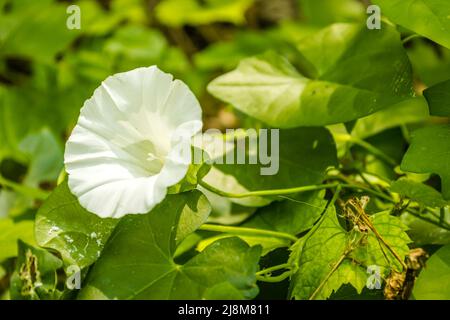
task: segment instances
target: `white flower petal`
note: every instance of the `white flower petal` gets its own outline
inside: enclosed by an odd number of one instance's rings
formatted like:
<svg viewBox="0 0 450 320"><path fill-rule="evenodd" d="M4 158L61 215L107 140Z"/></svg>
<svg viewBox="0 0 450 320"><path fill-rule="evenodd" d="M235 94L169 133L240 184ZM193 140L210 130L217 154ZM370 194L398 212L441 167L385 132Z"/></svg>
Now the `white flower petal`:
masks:
<svg viewBox="0 0 450 320"><path fill-rule="evenodd" d="M121 217L126 214L146 213L164 199L168 187L177 183L185 176L191 161L190 138L201 130L201 108L194 95L185 84L154 67L142 68L115 75L106 79L89 100L84 103L78 122L66 145L65 159L66 169L69 175L69 187L86 209L102 217Z"/></svg>

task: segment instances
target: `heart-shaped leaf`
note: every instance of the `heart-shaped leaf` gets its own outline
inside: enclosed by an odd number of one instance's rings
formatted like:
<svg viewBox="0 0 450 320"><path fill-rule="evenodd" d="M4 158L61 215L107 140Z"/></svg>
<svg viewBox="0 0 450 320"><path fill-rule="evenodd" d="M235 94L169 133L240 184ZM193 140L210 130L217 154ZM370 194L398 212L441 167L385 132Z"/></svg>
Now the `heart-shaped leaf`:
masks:
<svg viewBox="0 0 450 320"><path fill-rule="evenodd" d="M298 47L300 52L313 67L315 73L310 79L298 73L292 65L282 57L271 53L243 60L237 69L219 77L209 84L208 89L211 94L235 107L241 111L274 127L287 128L301 126L318 126L350 121L398 103L412 94L412 73L409 61L400 41L400 36L394 28L384 25L381 30L371 30L356 24L334 24L302 40Z"/></svg>
<svg viewBox="0 0 450 320"><path fill-rule="evenodd" d="M167 196L165 200L148 214L126 216L120 221L100 257L89 274L86 283L79 296L80 299L97 299L101 298L116 299L216 299L229 297L230 292L234 292L233 298L254 298L258 292L255 275L261 251L261 247L250 247L239 238L228 238L214 242L202 252L184 264L179 264L174 260L180 217L185 211L194 212L206 210L199 199L203 196L197 191Z"/></svg>

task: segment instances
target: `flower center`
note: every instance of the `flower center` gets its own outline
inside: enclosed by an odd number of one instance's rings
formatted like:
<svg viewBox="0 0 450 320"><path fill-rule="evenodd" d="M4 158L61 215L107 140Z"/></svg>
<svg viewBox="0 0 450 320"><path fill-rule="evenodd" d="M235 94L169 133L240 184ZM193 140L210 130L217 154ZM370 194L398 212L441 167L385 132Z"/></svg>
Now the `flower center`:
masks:
<svg viewBox="0 0 450 320"><path fill-rule="evenodd" d="M155 174L159 173L164 165L164 159L155 155L154 153L150 152L149 151L147 159L148 163L147 168L151 173Z"/></svg>

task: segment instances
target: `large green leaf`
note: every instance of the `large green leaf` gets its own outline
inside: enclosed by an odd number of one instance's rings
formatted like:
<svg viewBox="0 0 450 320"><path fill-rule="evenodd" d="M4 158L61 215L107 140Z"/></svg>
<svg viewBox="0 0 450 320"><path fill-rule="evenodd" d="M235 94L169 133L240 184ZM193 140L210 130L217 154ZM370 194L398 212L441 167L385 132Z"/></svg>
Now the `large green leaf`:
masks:
<svg viewBox="0 0 450 320"><path fill-rule="evenodd" d="M449 204L443 199L441 194L438 191L431 187L422 183L411 180L405 178L401 178L391 184L391 191L407 197L412 200L415 201L424 206L435 207L443 207Z"/></svg>
<svg viewBox="0 0 450 320"><path fill-rule="evenodd" d="M297 270L293 276L290 288L290 296L297 299L325 299L335 292L344 284L351 284L360 294L363 288L367 278L366 268L372 265L378 265L386 275L392 268L400 272L401 267L392 254L377 238L373 232L363 233L354 229L348 232L342 228L338 220L334 207L330 207L313 229L293 246L290 260ZM381 212L369 217L374 227L392 249L404 260L409 251L407 244L411 241L405 232L406 228L398 218L391 216L386 212Z"/></svg>
<svg viewBox="0 0 450 320"><path fill-rule="evenodd" d="M338 264L348 244L348 234L339 224L334 207L333 205L326 212L314 229L293 246L290 261L297 266L297 272L293 275L290 286L290 297L297 299L309 299L319 287L322 282L326 282L332 273L333 268L339 269L340 265ZM322 299L326 299L330 293L330 289L316 293L314 298ZM336 283L335 291L344 283ZM351 278L350 284L355 282Z"/></svg>
<svg viewBox="0 0 450 320"><path fill-rule="evenodd" d="M33 231L34 223L33 221L26 220L14 223L13 220L6 218L0 218L0 262L7 258L13 257L17 255L17 241L20 239L29 243L35 243Z"/></svg>
<svg viewBox="0 0 450 320"><path fill-rule="evenodd" d="M298 73L292 65L281 57L272 53L243 60L236 69L213 80L208 87L209 92L218 98L232 105L241 111L272 126L284 128L300 126L317 126L350 121L370 114L400 102L412 94L411 66L402 46L399 35L396 30L388 26L383 26L382 30L370 30L357 24L334 24L302 40L298 46L300 52L314 70L313 74L308 78Z"/></svg>
<svg viewBox="0 0 450 320"><path fill-rule="evenodd" d="M437 84L427 89L423 93L428 102L431 114L437 116L450 117L450 80Z"/></svg>
<svg viewBox="0 0 450 320"><path fill-rule="evenodd" d="M423 128L413 132L411 144L404 157L401 164L401 170L417 173L434 173L439 175L441 179L443 197L447 200L450 200L450 142L450 125L440 125L438 126L432 126Z"/></svg>
<svg viewBox="0 0 450 320"><path fill-rule="evenodd" d="M286 188L320 184L324 178L326 169L337 165L337 159L335 145L330 133L325 128L296 128L298 129L279 130L279 171L273 175L261 175L261 168L269 165L253 164L234 164L215 164L209 174L207 174L204 180L208 183L221 190L236 193L243 193L249 191ZM235 202L247 206L263 206L271 202L260 197L252 197L241 199L231 199Z"/></svg>
<svg viewBox="0 0 450 320"><path fill-rule="evenodd" d="M420 300L450 300L450 245L446 245L433 254L426 264L426 266L422 271L416 281L413 292L414 298Z"/></svg>
<svg viewBox="0 0 450 320"><path fill-rule="evenodd" d="M77 199L70 191L66 181L57 187L41 207L36 216L35 229L35 233L37 241L40 246L57 250L61 255L66 264L76 264L81 268L88 266L97 260L105 244L118 220L110 219L102 219L82 208Z"/></svg>
<svg viewBox="0 0 450 320"><path fill-rule="evenodd" d="M384 240L397 255L404 261L405 257L409 254L409 249L408 245L411 241L406 232L408 228L403 224L399 218L390 215L389 211L376 213L370 217L374 228L375 228ZM390 250L389 251L382 242L373 232L369 232L368 239L352 252L352 257L368 266L372 265L376 265L387 274L392 270L399 272L401 272L403 267Z"/></svg>
<svg viewBox="0 0 450 320"><path fill-rule="evenodd" d="M198 190L185 193L167 196L165 200L148 214L127 216L120 221L100 257L88 276L86 283L79 296L80 299L104 298L111 299L178 299L229 298L230 292L234 293L232 298L254 298L258 292L255 273L258 267L258 262L261 251L260 247L250 247L239 238L229 238L215 242L185 264L177 264L173 258L176 248L177 226L184 210L193 211L205 210L198 201L199 197Z"/></svg>
<svg viewBox="0 0 450 320"><path fill-rule="evenodd" d="M33 247L20 240L18 244L19 250L16 269L11 279L11 284L10 293L12 299L27 300L45 300L58 299L60 294L56 287L57 285L57 270L62 267L62 261L48 251Z"/></svg>
<svg viewBox="0 0 450 320"><path fill-rule="evenodd" d="M419 34L423 35L444 46L450 49L450 3L446 0L374 0L373 3L381 6L382 14L387 16L390 20L407 28Z"/></svg>

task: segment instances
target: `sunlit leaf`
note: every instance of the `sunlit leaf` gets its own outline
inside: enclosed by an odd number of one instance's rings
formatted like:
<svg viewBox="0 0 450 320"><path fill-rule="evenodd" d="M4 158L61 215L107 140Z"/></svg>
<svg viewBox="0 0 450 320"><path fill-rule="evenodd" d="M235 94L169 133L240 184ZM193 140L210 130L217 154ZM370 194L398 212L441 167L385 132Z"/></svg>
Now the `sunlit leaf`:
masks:
<svg viewBox="0 0 450 320"><path fill-rule="evenodd" d="M314 68L314 75L306 77L297 72L291 64L281 57L272 53L243 60L235 70L219 77L209 84L208 89L211 94L235 107L241 111L272 126L286 128L300 126L317 126L349 121L368 115L406 99L412 92L411 66L401 44L399 34L391 27L385 26L380 30L369 30L353 24L334 24L302 40L298 46L300 52Z"/></svg>
<svg viewBox="0 0 450 320"><path fill-rule="evenodd" d="M446 0L374 0L373 3L381 7L382 14L387 16L391 20L419 34L423 35L444 46L450 49L450 21L449 17L450 11L450 3Z"/></svg>
<svg viewBox="0 0 450 320"><path fill-rule="evenodd" d="M233 288L239 298L254 298L258 292L255 275L261 250L259 247L250 247L238 238L229 238L215 242L185 264L177 264L173 258L176 248L177 226L184 210L205 210L194 201L195 191L176 195L169 195L164 201L148 214L127 216L120 221L105 248L101 256L90 273L85 286L78 297L84 299L96 299L100 298L115 299L182 299L223 298L229 296L229 288Z"/></svg>

